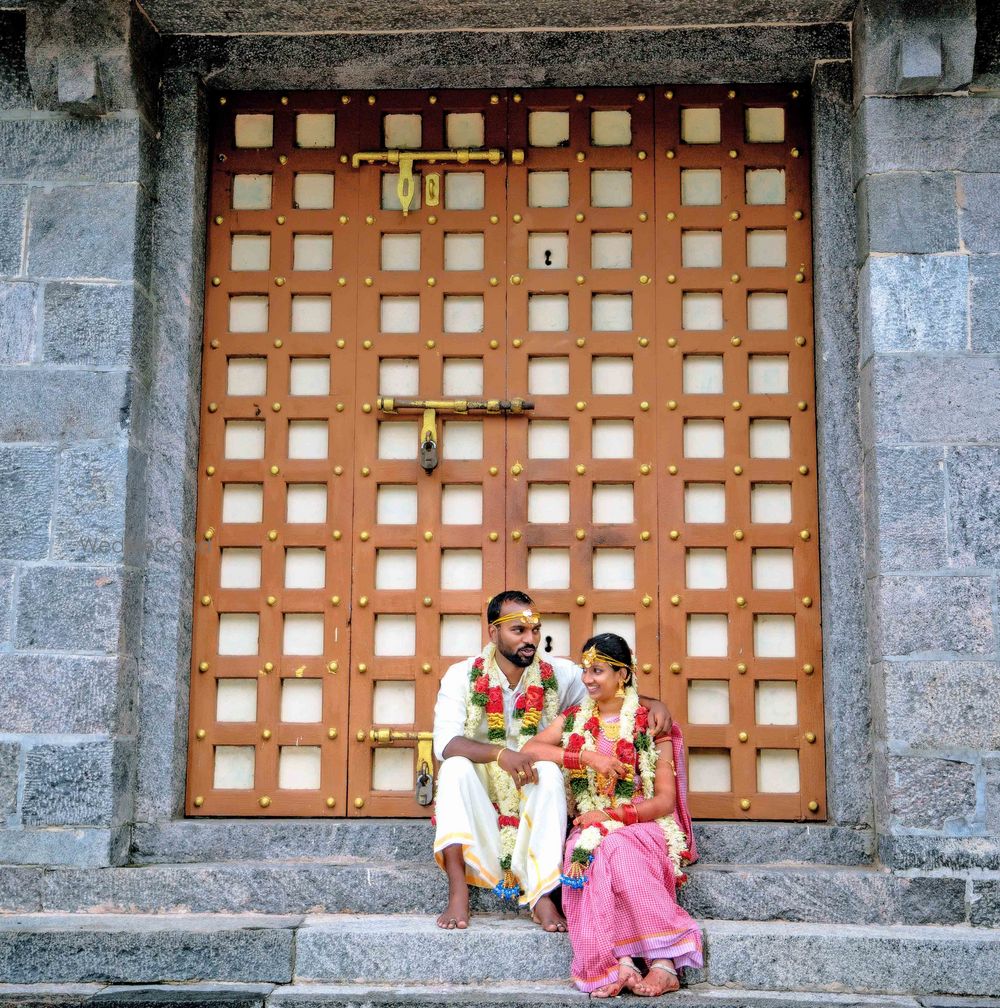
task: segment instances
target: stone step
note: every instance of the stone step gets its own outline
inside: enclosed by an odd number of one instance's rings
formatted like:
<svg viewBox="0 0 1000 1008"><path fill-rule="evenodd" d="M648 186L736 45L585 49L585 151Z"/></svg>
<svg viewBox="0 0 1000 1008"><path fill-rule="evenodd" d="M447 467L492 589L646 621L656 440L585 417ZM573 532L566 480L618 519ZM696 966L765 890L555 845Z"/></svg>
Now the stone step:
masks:
<svg viewBox="0 0 1000 1008"><path fill-rule="evenodd" d="M201 983L144 985L60 984L0 985L0 1008L113 1008L311 1008L494 1008L511 1005L537 1006L541 1008L578 1008L589 999L563 982L466 985L447 984L394 986L390 985L366 985ZM677 1008L947 1008L940 998L829 993L796 993L765 991L742 991L699 984L653 1002ZM976 999L977 1008L1000 1008L1000 1001Z"/></svg>
<svg viewBox="0 0 1000 1008"><path fill-rule="evenodd" d="M235 861L268 859L325 858L363 853L368 859L414 861L430 859L434 830L427 819L287 820L213 820L205 819L134 825L131 861L137 864ZM870 865L875 850L872 831L828 824L698 821L696 827L701 860L712 863L745 865L786 862L846 865Z"/></svg>
<svg viewBox="0 0 1000 1008"><path fill-rule="evenodd" d="M230 915L194 916L169 916L37 914L0 918L0 983L11 984L112 982L129 983L208 980L275 983L287 983L291 979L296 929L303 919L299 916Z"/></svg>
<svg viewBox="0 0 1000 1008"><path fill-rule="evenodd" d="M843 991L894 994L925 992L962 995L991 995L1000 989L1000 931L962 927L868 926L789 923L707 921L704 926L706 941L706 968L687 978L689 982L756 990L785 991ZM571 954L568 936L545 933L525 919L481 917L466 931L442 931L427 917L344 915L307 919L297 933L295 980L337 983L372 981L392 984L445 982L466 983L549 980L568 976Z"/></svg>
<svg viewBox="0 0 1000 1008"><path fill-rule="evenodd" d="M24 886L9 887L6 900L27 900L5 908L13 912L194 913L436 913L445 903L446 881L432 861L375 863L346 857L312 861L157 865L103 869L54 869L41 873L36 893ZM872 869L825 866L760 865L740 868L703 864L693 866L681 897L686 908L698 919L821 921L845 923L965 923L965 882L959 879L930 877L907 878ZM499 901L484 890L473 890L473 910L499 911Z"/></svg>

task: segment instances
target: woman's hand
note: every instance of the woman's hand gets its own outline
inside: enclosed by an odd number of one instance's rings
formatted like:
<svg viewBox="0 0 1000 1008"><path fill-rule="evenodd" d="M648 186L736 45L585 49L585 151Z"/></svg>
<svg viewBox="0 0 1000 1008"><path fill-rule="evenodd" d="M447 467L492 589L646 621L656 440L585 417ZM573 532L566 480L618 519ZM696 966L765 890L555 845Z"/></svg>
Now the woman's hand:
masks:
<svg viewBox="0 0 1000 1008"><path fill-rule="evenodd" d="M609 820L604 811L600 810L595 810L583 813L574 818L573 825L584 828Z"/></svg>
<svg viewBox="0 0 1000 1008"><path fill-rule="evenodd" d="M595 773L609 779L613 788L615 781L629 777L633 771L631 767L613 755L585 750L581 756L582 764L593 769Z"/></svg>

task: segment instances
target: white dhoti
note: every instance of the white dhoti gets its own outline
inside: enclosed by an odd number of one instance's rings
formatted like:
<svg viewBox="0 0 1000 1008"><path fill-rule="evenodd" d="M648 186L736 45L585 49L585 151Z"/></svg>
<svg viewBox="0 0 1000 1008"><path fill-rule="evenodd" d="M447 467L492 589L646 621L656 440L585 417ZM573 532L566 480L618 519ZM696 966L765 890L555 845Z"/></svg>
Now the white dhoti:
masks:
<svg viewBox="0 0 1000 1008"><path fill-rule="evenodd" d="M443 849L454 844L461 844L466 868L466 880L469 884L491 889L501 880L499 830L496 811L488 795L486 765L473 763L465 757L449 757L440 764L437 781L435 859L443 870ZM520 905L532 907L539 898L559 885L566 826L566 802L562 771L554 763L538 762L535 766L540 783L526 785L521 789L520 822L511 868L521 884Z"/></svg>

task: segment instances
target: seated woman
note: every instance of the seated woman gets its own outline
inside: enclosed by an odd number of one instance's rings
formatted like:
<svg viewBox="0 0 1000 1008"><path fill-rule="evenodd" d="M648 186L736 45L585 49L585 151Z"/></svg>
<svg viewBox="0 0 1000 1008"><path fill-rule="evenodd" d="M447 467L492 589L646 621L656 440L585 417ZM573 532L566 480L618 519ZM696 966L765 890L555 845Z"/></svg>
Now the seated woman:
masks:
<svg viewBox="0 0 1000 1008"><path fill-rule="evenodd" d="M580 707L571 707L523 747L524 753L563 765L577 812L566 847L562 900L574 953L572 972L575 986L595 997L616 997L624 987L641 996L656 996L679 989L678 968L702 966L701 933L696 923L676 902L676 887L686 880L681 865L695 860L694 841L686 805L683 742L676 724L669 735L654 739L648 730L648 711L638 703L631 649L620 636L608 633L593 637L584 644L582 677L589 696ZM641 956L650 967L644 977L631 957Z"/></svg>

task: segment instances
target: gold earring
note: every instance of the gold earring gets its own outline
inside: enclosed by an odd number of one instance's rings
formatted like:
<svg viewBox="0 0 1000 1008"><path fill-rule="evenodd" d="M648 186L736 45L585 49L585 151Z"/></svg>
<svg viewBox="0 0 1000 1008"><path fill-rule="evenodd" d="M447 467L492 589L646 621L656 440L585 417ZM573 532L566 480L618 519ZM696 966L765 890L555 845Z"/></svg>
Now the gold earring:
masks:
<svg viewBox="0 0 1000 1008"><path fill-rule="evenodd" d="M625 698L625 692L624 681L620 680L618 688L615 695L616 698Z"/></svg>

